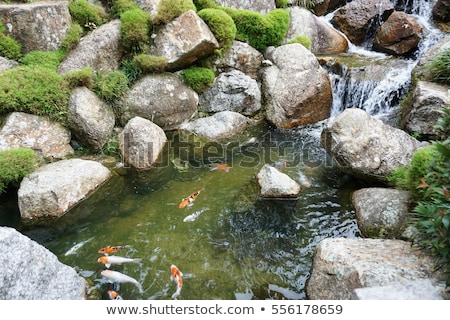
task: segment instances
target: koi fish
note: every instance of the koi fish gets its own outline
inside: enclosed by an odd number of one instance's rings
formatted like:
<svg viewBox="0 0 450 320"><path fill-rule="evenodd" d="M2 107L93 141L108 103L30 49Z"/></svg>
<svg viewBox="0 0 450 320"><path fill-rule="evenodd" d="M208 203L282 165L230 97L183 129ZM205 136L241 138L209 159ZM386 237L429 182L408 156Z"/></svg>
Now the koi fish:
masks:
<svg viewBox="0 0 450 320"><path fill-rule="evenodd" d="M187 216L183 219L183 222L191 222L196 220L204 211L209 210L209 208L204 208L204 209L197 211Z"/></svg>
<svg viewBox="0 0 450 320"><path fill-rule="evenodd" d="M138 263L142 261L142 259L140 258L129 258L117 256L103 256L99 258L98 257L98 262L101 263L106 264L104 265L108 268L113 264L122 265L120 264L127 263Z"/></svg>
<svg viewBox="0 0 450 320"><path fill-rule="evenodd" d="M173 300L174 299L176 298L180 295L183 284L182 276L183 276L182 272L174 265L172 263L171 268L171 280L175 281L177 284L177 289L175 293L171 296Z"/></svg>
<svg viewBox="0 0 450 320"><path fill-rule="evenodd" d="M128 245L125 245L121 246L110 246L104 247L98 250L98 253L103 253L104 255L108 255L113 253L117 251L122 249L129 248L129 246Z"/></svg>
<svg viewBox="0 0 450 320"><path fill-rule="evenodd" d="M213 163L212 165L212 169L210 170L218 170L222 171L229 172L229 171L231 167L227 164L217 163Z"/></svg>
<svg viewBox="0 0 450 320"><path fill-rule="evenodd" d="M123 300L123 299L119 294L119 293L113 290L108 290L107 292L110 299L113 300Z"/></svg>
<svg viewBox="0 0 450 320"><path fill-rule="evenodd" d="M131 283L137 286L140 292L144 292L143 291L141 284L135 279L131 277L116 271L108 270L104 270L100 272L102 276L108 279L109 282L114 283Z"/></svg>
<svg viewBox="0 0 450 320"><path fill-rule="evenodd" d="M76 253L82 246L91 241L95 238L93 237L92 237L88 239L83 241L76 244L68 250L65 254L65 256L71 255Z"/></svg>
<svg viewBox="0 0 450 320"><path fill-rule="evenodd" d="M199 189L199 190L193 193L187 197L182 199L182 200L179 205L179 208L184 208L193 204L193 203L201 192L202 190L203 189Z"/></svg>

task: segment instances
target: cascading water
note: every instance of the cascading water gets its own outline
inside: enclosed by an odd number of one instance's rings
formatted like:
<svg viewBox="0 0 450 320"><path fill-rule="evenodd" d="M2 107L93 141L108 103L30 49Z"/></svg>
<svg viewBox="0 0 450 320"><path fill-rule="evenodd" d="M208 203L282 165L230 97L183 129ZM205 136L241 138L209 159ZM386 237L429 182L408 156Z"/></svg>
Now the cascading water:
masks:
<svg viewBox="0 0 450 320"><path fill-rule="evenodd" d="M413 56L406 58L397 58L370 50L370 46L366 43L361 46L356 46L349 41L349 49L339 67L323 65L329 72L333 90L333 103L331 113L332 117L337 115L347 108L360 108L377 117L383 117L393 113L397 110L401 99L406 95L411 83L411 72L424 52L443 37L443 33L430 22L432 9L435 1L398 0L393 2L396 10L402 10L414 17L423 28L423 36L417 50ZM330 22L334 14L329 14L325 19ZM372 34L367 38L373 38Z"/></svg>

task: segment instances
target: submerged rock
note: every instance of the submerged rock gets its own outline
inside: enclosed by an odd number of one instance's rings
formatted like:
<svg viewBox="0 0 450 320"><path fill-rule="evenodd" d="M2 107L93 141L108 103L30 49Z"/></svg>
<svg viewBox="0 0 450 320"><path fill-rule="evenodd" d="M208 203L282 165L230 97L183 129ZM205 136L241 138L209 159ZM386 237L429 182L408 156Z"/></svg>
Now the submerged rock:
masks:
<svg viewBox="0 0 450 320"><path fill-rule="evenodd" d="M82 300L87 299L88 284L84 278L80 277L73 268L61 263L55 255L44 247L12 228L6 227L0 227L0 250L2 253L0 256L0 284L0 300Z"/></svg>

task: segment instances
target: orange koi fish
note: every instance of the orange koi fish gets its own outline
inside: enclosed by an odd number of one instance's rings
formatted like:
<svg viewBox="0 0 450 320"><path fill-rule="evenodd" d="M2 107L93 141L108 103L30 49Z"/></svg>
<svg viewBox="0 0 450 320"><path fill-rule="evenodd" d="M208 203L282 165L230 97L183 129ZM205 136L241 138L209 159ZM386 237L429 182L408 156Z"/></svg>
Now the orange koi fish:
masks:
<svg viewBox="0 0 450 320"><path fill-rule="evenodd" d="M119 294L119 293L113 290L108 290L107 292L110 299L113 300L123 300L123 299Z"/></svg>
<svg viewBox="0 0 450 320"><path fill-rule="evenodd" d="M172 295L172 299L174 299L180 295L183 284L183 282L182 278L183 274L176 266L172 264L171 267L171 279L177 283L177 288L176 292Z"/></svg>
<svg viewBox="0 0 450 320"><path fill-rule="evenodd" d="M129 248L128 244L123 246L110 246L104 247L98 250L98 253L103 253L104 255L108 255L113 253L117 251L122 249Z"/></svg>
<svg viewBox="0 0 450 320"><path fill-rule="evenodd" d="M212 169L210 170L218 170L222 171L229 172L230 168L231 168L228 164L222 163L213 163L212 165Z"/></svg>
<svg viewBox="0 0 450 320"><path fill-rule="evenodd" d="M183 198L179 205L179 208L184 208L193 204L193 203L201 192L203 190L201 189L200 189L197 191L185 198Z"/></svg>

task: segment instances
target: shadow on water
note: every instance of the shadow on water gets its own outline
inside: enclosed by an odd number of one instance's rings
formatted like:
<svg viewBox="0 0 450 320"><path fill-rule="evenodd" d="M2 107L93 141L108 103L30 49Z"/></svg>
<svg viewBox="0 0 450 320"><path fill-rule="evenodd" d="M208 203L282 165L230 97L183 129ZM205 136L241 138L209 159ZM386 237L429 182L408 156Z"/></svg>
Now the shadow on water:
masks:
<svg viewBox="0 0 450 320"><path fill-rule="evenodd" d="M201 300L222 299L305 299L304 287L310 271L314 249L318 242L327 237L354 237L359 236L350 197L359 184L336 170L319 142L320 125L284 131L262 125L246 132L230 151L226 146L219 146L215 153L205 152L210 157L193 159L188 156L182 160L190 163L173 162L175 147L162 156L161 164L151 169L137 172L130 169L124 176L116 174L96 192L49 226L36 228L16 227L55 253L60 261L75 268L80 275L88 279L103 298L109 288L119 290L124 299L170 299L177 286L170 279L170 264L176 264L184 274L184 285L179 299ZM255 173L266 163L277 165L284 162L283 172L303 185L300 196L293 200L269 200L260 198ZM133 277L142 284L143 292L131 283L113 285L100 275L105 266L96 261L101 256L96 250L109 245L129 245L127 249L117 252L116 255L135 258L142 258L142 262L111 266L110 268ZM191 206L181 209L177 206L183 198L200 189L201 193ZM211 165L218 162L230 164L229 171L222 171ZM17 223L17 209L10 207L16 218L9 225ZM183 222L187 216L194 217L193 221Z"/></svg>

